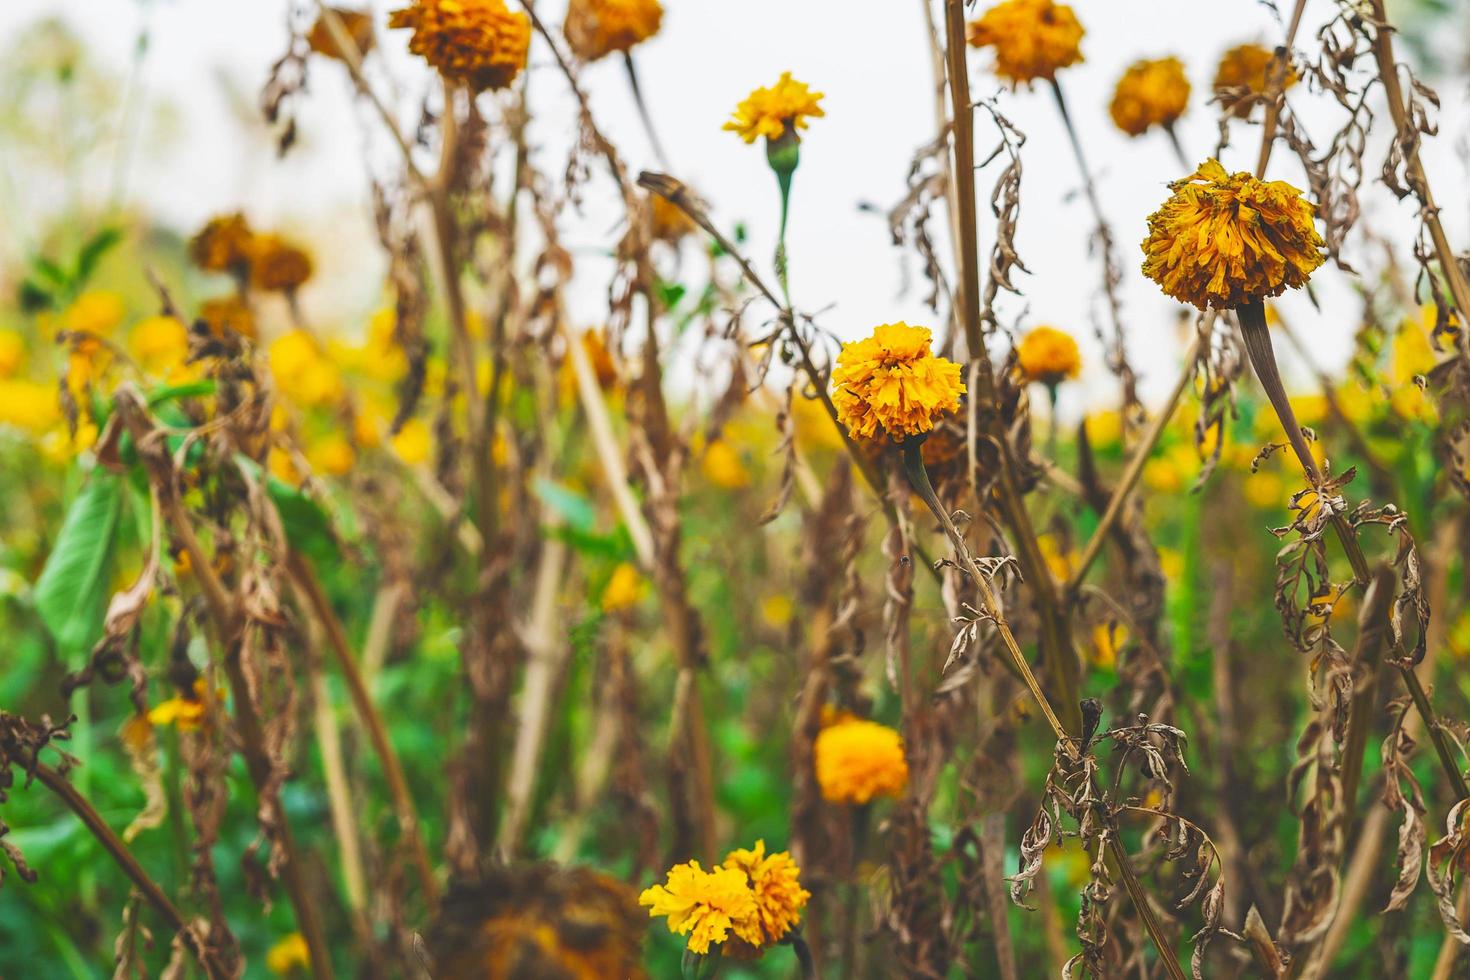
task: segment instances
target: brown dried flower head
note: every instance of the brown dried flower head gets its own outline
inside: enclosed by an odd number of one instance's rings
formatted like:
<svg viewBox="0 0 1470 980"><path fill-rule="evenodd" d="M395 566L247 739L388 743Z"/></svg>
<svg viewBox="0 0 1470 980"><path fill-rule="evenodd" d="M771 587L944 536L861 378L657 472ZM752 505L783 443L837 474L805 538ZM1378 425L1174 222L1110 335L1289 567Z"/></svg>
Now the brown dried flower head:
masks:
<svg viewBox="0 0 1470 980"><path fill-rule="evenodd" d="M412 6L393 12L389 22L390 28L411 28L410 51L424 58L446 78L466 85L473 91L497 90L508 86L526 66L531 28L527 14L510 10L502 0L417 0Z"/></svg>

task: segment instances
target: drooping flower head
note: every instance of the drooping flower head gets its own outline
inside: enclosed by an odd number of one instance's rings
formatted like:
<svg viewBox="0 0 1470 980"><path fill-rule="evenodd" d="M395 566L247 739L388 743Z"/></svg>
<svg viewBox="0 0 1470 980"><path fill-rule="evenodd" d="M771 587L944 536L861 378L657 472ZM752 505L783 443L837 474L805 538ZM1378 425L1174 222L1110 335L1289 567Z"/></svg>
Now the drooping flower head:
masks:
<svg viewBox="0 0 1470 980"><path fill-rule="evenodd" d="M806 84L793 79L790 72L783 72L775 86L758 88L738 104L731 119L722 128L736 133L748 144L754 143L759 136L775 142L788 134L797 138L797 131L807 128L808 117L821 117L825 114L819 103L824 96L819 92L812 92Z"/></svg>
<svg viewBox="0 0 1470 980"><path fill-rule="evenodd" d="M665 916L670 932L689 936L688 950L701 955L707 954L711 945L724 942L732 933L754 946L760 946L763 936L755 894L745 871L738 867L716 867L706 872L696 860L674 866L668 871L666 884L653 886L640 893L639 904L649 907L649 917Z"/></svg>
<svg viewBox="0 0 1470 980"><path fill-rule="evenodd" d="M1076 342L1069 334L1049 326L1033 327L1016 346L1017 365L1025 380L1052 386L1077 376L1081 367L1080 351Z"/></svg>
<svg viewBox="0 0 1470 980"><path fill-rule="evenodd" d="M811 895L801 887L798 868L787 851L766 855L764 840L758 840L753 849L736 849L726 856L723 867L737 869L746 874L755 899L756 914L764 944L776 943L800 922L802 911Z"/></svg>
<svg viewBox="0 0 1470 980"><path fill-rule="evenodd" d="M1057 70L1083 61L1079 46L1084 32L1071 7L1048 0L1003 0L968 25L968 42L972 47L993 47L995 60L994 73L1014 86L1040 80L1054 80Z"/></svg>
<svg viewBox="0 0 1470 980"><path fill-rule="evenodd" d="M878 326L871 337L842 346L833 375L833 400L839 417L855 439L874 438L880 430L895 442L933 430L936 419L959 408L959 396L966 392L958 364L935 355L931 349L931 330L899 323Z"/></svg>
<svg viewBox="0 0 1470 980"><path fill-rule="evenodd" d="M502 0L416 0L411 6L391 13L390 28L411 28L410 51L424 58L448 79L465 84L474 92L500 89L509 85L525 66L530 42L530 21L526 13L510 10Z"/></svg>
<svg viewBox="0 0 1470 980"><path fill-rule="evenodd" d="M247 267L249 262L249 252L253 234L243 215L238 212L213 218L190 240L188 249L190 258L197 267L205 271L224 272L237 272Z"/></svg>
<svg viewBox="0 0 1470 980"><path fill-rule="evenodd" d="M659 0L570 0L564 25L564 34L574 53L584 61L594 61L614 52L625 52L658 32L664 11Z"/></svg>
<svg viewBox="0 0 1470 980"><path fill-rule="evenodd" d="M865 804L878 796L899 797L906 790L908 770L901 737L897 731L872 721L849 717L824 727L817 735L814 748L816 776L824 799L834 803Z"/></svg>
<svg viewBox="0 0 1470 980"><path fill-rule="evenodd" d="M364 55L374 47L373 17L367 12L342 8L331 8L352 40L359 55ZM319 14L307 35L307 42L312 52L339 60L346 60L326 22L324 15Z"/></svg>
<svg viewBox="0 0 1470 980"><path fill-rule="evenodd" d="M1213 88L1223 107L1239 118L1247 118L1255 105L1268 94L1274 53L1265 47L1248 43L1231 48L1224 53L1217 68ZM1284 67L1284 74L1279 83L1283 91L1296 83L1299 78L1288 62Z"/></svg>
<svg viewBox="0 0 1470 980"><path fill-rule="evenodd" d="M1200 309L1231 309L1251 301L1279 295L1286 289L1300 287L1323 261L1323 242L1314 225L1314 208L1295 187L1282 181L1263 182L1246 173L1230 174L1213 158L1202 164L1193 175L1171 184L1172 196L1148 218L1149 234L1141 246L1145 254L1143 272L1160 285L1166 294Z"/></svg>
<svg viewBox="0 0 1470 980"><path fill-rule="evenodd" d="M268 291L292 292L301 286L311 275L313 270L312 261L308 253L277 235L271 234L255 235L248 247L252 287Z"/></svg>
<svg viewBox="0 0 1470 980"><path fill-rule="evenodd" d="M1191 87L1180 60L1172 56L1160 59L1139 61L1130 66L1118 81L1109 109L1111 117L1120 130L1136 138L1154 126L1169 127L1182 115L1187 107Z"/></svg>

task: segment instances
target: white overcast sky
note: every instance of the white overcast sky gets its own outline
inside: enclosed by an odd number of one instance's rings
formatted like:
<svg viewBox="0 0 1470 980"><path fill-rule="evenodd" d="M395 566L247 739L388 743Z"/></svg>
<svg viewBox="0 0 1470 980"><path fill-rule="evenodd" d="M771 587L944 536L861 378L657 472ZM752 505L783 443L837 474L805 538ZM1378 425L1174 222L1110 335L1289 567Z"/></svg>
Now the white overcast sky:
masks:
<svg viewBox="0 0 1470 980"><path fill-rule="evenodd" d="M767 263L775 227L776 191L761 152L719 128L739 97L788 70L825 93L826 118L815 120L804 142L795 191L789 248L796 301L808 310L830 307L823 322L849 337L896 318L931 324L919 283L905 296L901 266L883 219L858 209L862 201L887 206L898 199L913 151L933 137L932 79L920 0L795 0L665 0L664 30L637 53L643 84L677 174L701 188L722 224L748 223L753 256ZM252 100L284 46L287 0L152 0L3 0L0 4L0 50L36 17L62 16L101 58L123 76L145 15L152 20L145 81L149 105L166 102L175 114L172 140L143 140L129 179L130 196L165 222L188 230L213 213L244 206L256 225L280 226L310 240L325 257L308 303L314 316L353 327L378 297L376 242L371 238L362 161L372 117L352 100L346 78L335 64L314 64L309 96L299 110L302 144L284 161L275 159L259 128L242 125L241 100ZM1133 59L1174 54L1185 60L1196 93L1180 134L1190 154L1203 159L1215 138L1214 111L1203 102L1218 54L1243 40L1277 44L1283 30L1260 0L1217 0L1205 29L1202 0L1075 0L1086 60L1062 78L1120 244L1129 350L1151 396L1168 389L1178 359L1175 307L1136 272L1145 219L1180 172L1161 136L1130 141L1114 130L1105 113L1114 80ZM1048 92L1002 93L1002 109L1027 136L1019 248L1031 274L1017 279L1026 297L1008 301L1001 319L1053 324L1074 331L1091 351L1091 308L1100 271L1084 244L1090 223L1066 136ZM1453 242L1467 247L1466 131L1464 75L1443 95L1442 134L1427 156ZM547 171L560 174L573 117L562 80L539 41L531 48L538 160ZM597 117L634 166L653 166L619 63L611 59L585 73ZM1300 296L1287 301L1302 329L1321 341L1326 361L1344 357L1358 314L1339 273L1322 275L1325 313L1315 314ZM565 239L585 251L586 276L573 303L590 324L604 302L606 273L591 255L607 247L614 211L598 207L564 219ZM406 32L383 30L390 3L374 0L388 73L399 89L406 127L431 77L406 51ZM1406 244L1411 209L1378 192L1365 199L1366 218ZM1112 398L1107 376L1095 356L1069 403ZM1259 137L1237 125L1231 169L1251 168ZM971 54L972 85L977 98L999 90L984 70L985 54ZM1306 44L1334 5L1330 0L1310 0L1301 43ZM1333 116L1319 117L1299 97L1293 102L1323 143ZM1295 163L1278 152L1271 175L1301 183ZM981 248L990 249L991 227L982 197ZM559 25L560 0L543 0L541 10ZM28 175L11 173L23 211ZM980 156L991 144L980 116ZM979 176L983 193L994 179L989 170ZM3 224L24 225L24 212Z"/></svg>

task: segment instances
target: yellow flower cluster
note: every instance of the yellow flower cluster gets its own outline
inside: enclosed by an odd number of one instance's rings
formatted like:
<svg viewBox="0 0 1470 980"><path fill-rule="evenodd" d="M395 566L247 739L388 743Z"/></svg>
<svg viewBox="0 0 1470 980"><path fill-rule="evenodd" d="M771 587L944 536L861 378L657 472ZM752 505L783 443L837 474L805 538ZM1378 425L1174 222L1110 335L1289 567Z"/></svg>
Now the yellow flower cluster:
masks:
<svg viewBox="0 0 1470 980"><path fill-rule="evenodd" d="M530 21L525 13L510 10L502 0L417 0L411 6L391 13L390 28L407 28L413 31L409 46L411 52L424 58L446 78L467 85L474 93L507 87L525 67L530 43Z"/></svg>
<svg viewBox="0 0 1470 980"><path fill-rule="evenodd" d="M1270 72L1274 55L1272 51L1256 44L1242 44L1226 51L1218 65L1213 87L1222 105L1240 119L1249 116L1253 108L1268 92ZM1288 63L1280 82L1282 90L1292 87L1299 79Z"/></svg>
<svg viewBox="0 0 1470 980"><path fill-rule="evenodd" d="M658 33L664 11L659 0L570 0L564 24L564 34L574 53L584 61L594 61L614 52L627 52L635 45Z"/></svg>
<svg viewBox="0 0 1470 980"><path fill-rule="evenodd" d="M1137 137L1153 126L1170 127L1186 110L1191 89L1181 61L1173 56L1161 59L1139 61L1129 67L1118 82L1108 111L1118 128L1130 136Z"/></svg>
<svg viewBox="0 0 1470 980"><path fill-rule="evenodd" d="M291 401L306 408L328 405L338 401L344 392L339 369L332 359L326 355L312 335L304 330L296 329L284 333L270 344L268 358L272 375L279 390Z"/></svg>
<svg viewBox="0 0 1470 980"><path fill-rule="evenodd" d="M770 140L778 140L789 131L794 136L798 130L807 128L807 117L821 117L825 114L819 103L824 93L810 91L806 84L793 79L790 72L783 72L775 86L758 88L736 106L732 119L721 128L737 133L748 145L763 136Z"/></svg>
<svg viewBox="0 0 1470 980"><path fill-rule="evenodd" d="M1078 376L1081 366L1080 352L1076 342L1068 333L1043 325L1034 328L1024 335L1016 347L1017 364L1022 375L1027 381L1038 382L1051 386Z"/></svg>
<svg viewBox="0 0 1470 980"><path fill-rule="evenodd" d="M1314 209L1297 188L1281 181L1263 182L1246 173L1228 174L1218 161L1210 159L1191 176L1171 184L1172 196L1148 219L1149 233L1142 246L1145 256L1143 272L1160 285L1166 294L1200 309L1230 309L1301 286L1323 261L1322 239L1314 227Z"/></svg>
<svg viewBox="0 0 1470 980"><path fill-rule="evenodd" d="M651 886L640 895L638 904L648 906L650 917L666 916L669 931L688 936L688 950L701 955L734 936L757 952L784 937L798 923L810 894L800 886L799 870L786 851L766 855L764 841L757 841L754 848L730 851L722 865L705 871L697 860L674 866L668 871L665 884Z"/></svg>
<svg viewBox="0 0 1470 980"><path fill-rule="evenodd" d="M992 47L995 59L994 73L1014 86L1039 80L1054 80L1057 70L1083 61L1079 45L1084 32L1071 7L1048 0L1003 0L968 25L968 43L975 47Z"/></svg>
<svg viewBox="0 0 1470 980"><path fill-rule="evenodd" d="M931 330L899 323L878 326L871 337L842 346L833 375L833 399L839 418L856 439L872 439L882 430L895 442L933 430L936 419L959 408L959 396L966 392L958 364L935 355L931 349Z"/></svg>
<svg viewBox="0 0 1470 980"><path fill-rule="evenodd" d="M839 804L867 804L876 796L900 797L907 786L908 770L901 736L895 730L874 722L850 716L839 716L818 733L814 747L816 776L824 799Z"/></svg>

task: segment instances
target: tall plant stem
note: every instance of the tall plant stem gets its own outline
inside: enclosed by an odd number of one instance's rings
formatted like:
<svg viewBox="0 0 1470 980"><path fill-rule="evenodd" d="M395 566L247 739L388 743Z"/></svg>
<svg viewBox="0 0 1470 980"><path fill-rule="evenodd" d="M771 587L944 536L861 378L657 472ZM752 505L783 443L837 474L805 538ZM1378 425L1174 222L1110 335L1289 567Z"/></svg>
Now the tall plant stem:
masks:
<svg viewBox="0 0 1470 980"><path fill-rule="evenodd" d="M185 937L185 944L210 978L225 978L230 973L218 962L213 953L203 946L197 934L157 883L151 878L118 835L110 828L92 805L59 771L44 763L36 762L34 768L35 777L51 791L77 816L129 879L148 903L163 917L173 931Z"/></svg>
<svg viewBox="0 0 1470 980"><path fill-rule="evenodd" d="M980 318L980 283L974 176L973 115L965 56L964 0L946 0L946 52L950 83L955 201L958 214L961 319L971 364L970 421L978 438L982 422L986 438L999 449L1001 464L995 491L996 500L1036 604L1044 671L1056 697L1063 706L1068 730L1081 731L1077 694L1081 664L1072 645L1069 613L1059 598L1041 550L1016 477L1017 463L1005 425L993 409L997 404L993 373Z"/></svg>
<svg viewBox="0 0 1470 980"><path fill-rule="evenodd" d="M638 112L655 157L661 166L666 170L672 169L656 130L641 87L638 74L631 51L624 51L623 57L632 95Z"/></svg>
<svg viewBox="0 0 1470 980"><path fill-rule="evenodd" d="M1462 323L1470 322L1470 286L1444 231L1430 186L1418 152L1419 134L1408 115L1392 44L1392 29L1387 21L1384 0L1371 0L1374 28L1372 44L1390 113L1395 125L1398 141L1404 153L1407 179L1421 205L1423 218ZM1470 352L1470 338L1465 330L1460 330L1459 343L1462 354Z"/></svg>
<svg viewBox="0 0 1470 980"><path fill-rule="evenodd" d="M288 571L313 615L323 627L332 653L342 674L355 710L367 731L384 772L398 823L428 907L432 911L437 904L437 886L422 835L416 809L399 759L388 738L386 727L367 690L345 630L307 559L293 551L287 561Z"/></svg>
<svg viewBox="0 0 1470 980"><path fill-rule="evenodd" d="M987 576L972 557L964 540L933 489L924 466L919 441L909 440L903 446L905 468L911 485L940 523L949 539L960 566L970 577L979 591L984 614L994 625L1013 664L1051 728L1058 743L1073 758L1081 751L1068 734L1039 684L1013 635L996 598ZM1174 980L1184 980L1185 976L1175 953L1150 905L1146 895L1131 866L1129 857L1114 828L1110 828L1105 842L1118 868L1126 889L1167 970Z"/></svg>

